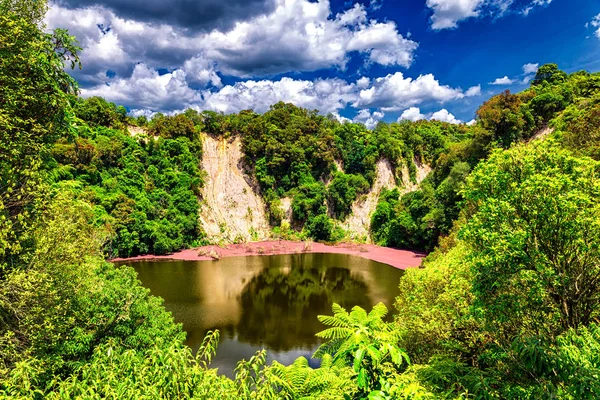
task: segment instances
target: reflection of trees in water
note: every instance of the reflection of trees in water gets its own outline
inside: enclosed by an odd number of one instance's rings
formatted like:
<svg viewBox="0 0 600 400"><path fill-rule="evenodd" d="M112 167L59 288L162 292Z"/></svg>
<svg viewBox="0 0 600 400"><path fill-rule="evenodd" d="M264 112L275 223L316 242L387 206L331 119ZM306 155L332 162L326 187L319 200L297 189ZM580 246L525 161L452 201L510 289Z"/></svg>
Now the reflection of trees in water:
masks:
<svg viewBox="0 0 600 400"><path fill-rule="evenodd" d="M288 273L284 273L278 268L266 268L245 286L240 298L242 313L237 329L239 340L256 345L264 345L275 351L284 351L304 346L310 346L320 343L314 335L324 327L317 319L317 315L330 313L332 303L336 302L345 307L359 305L368 309L371 305L365 281L356 276L352 276L349 269L336 267L322 268L291 268Z"/></svg>

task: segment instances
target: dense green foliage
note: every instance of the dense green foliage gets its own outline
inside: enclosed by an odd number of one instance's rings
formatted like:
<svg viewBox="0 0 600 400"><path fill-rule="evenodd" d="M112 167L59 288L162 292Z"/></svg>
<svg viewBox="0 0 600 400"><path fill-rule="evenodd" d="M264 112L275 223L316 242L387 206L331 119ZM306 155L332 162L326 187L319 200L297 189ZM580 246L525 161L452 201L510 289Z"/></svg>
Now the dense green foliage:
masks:
<svg viewBox="0 0 600 400"><path fill-rule="evenodd" d="M52 34L45 34L36 26L10 12L0 12L0 144L0 223L0 277L5 268L18 262L19 255L31 245L33 225L43 207L44 193L44 182L39 170L48 145L60 135L71 135L70 123L73 117L68 106L68 94L76 90L75 82L63 70L65 58L78 64L78 59L74 54L78 48L64 31L57 31ZM1 0L0 10L20 10L29 18L40 19L34 16L40 11L24 3ZM62 57L54 50L61 50Z"/></svg>
<svg viewBox="0 0 600 400"><path fill-rule="evenodd" d="M232 116L188 110L181 115L131 119L122 108L98 98L76 99L74 83L63 70L66 63L78 64L76 44L63 30L46 35L38 25L46 8L42 2L0 1L0 396L15 398L69 398L376 399L478 398L483 399L592 399L600 397L600 184L599 175L600 75L581 72L568 75L552 64L541 66L529 89L519 94L501 93L480 106L476 127L429 122L380 124L372 132L357 124L343 124L282 102L262 116L248 110ZM275 224L281 219L279 204L284 196L292 197L293 219L315 238L331 241L340 234L334 218L344 219L351 204L374 183L377 161L389 161L401 186L415 179L416 163L427 163L435 169L417 191L401 195L400 189L382 191L372 223L373 238L381 244L421 248L440 247L424 262L424 268L407 271L401 280L393 320L385 321L387 310L381 303L368 312L357 305L349 312L335 303L332 316L318 317L328 327L317 335L326 341L315 354L323 360L320 368L312 369L304 357L287 366L267 363L264 350L238 363L233 380L210 368L220 335L210 331L195 357L183 343L184 333L147 289L142 288L131 269L105 263L106 251L121 255L172 251L199 241L197 193L202 183L200 130L213 135L241 134L247 163L257 177ZM269 305L277 298L323 294L322 272L317 269L287 276L288 293L270 291L271 275L260 275L247 284ZM522 144L548 125L555 130L549 139ZM349 282L344 289L362 290L361 282L340 278L329 283ZM146 133L130 135L128 125L143 125ZM341 160L344 172L336 170L335 159Z"/></svg>
<svg viewBox="0 0 600 400"><path fill-rule="evenodd" d="M93 128L82 124L75 140L59 139L52 148L52 154L55 164L51 165L51 171L57 180L75 180L80 196L94 205L97 221L111 226L114 235L108 243L110 254L124 257L147 253L166 254L196 244L203 236L198 220L199 207L197 197L203 181L199 163L202 156L201 143L193 123L182 115L174 117L160 117L153 120L149 135L140 135L133 137L126 131L99 125ZM119 114L114 104L103 103L95 98L78 101L75 109L79 116L93 120L92 116L107 115L98 124L111 122L120 125ZM89 109L96 110L99 103L104 111L88 113Z"/></svg>
<svg viewBox="0 0 600 400"><path fill-rule="evenodd" d="M509 151L496 151L489 161L479 166L469 178L465 192L466 204L464 221L450 251L431 260L425 270L409 272L401 283L402 295L398 298L396 322L403 337L401 343L415 360L422 363L421 378L425 385L458 394L467 392L482 398L595 398L600 388L591 377L599 371L594 349L598 342L596 320L600 309L598 301L598 240L594 233L598 222L598 163L589 159L579 159L550 142L514 148Z"/></svg>

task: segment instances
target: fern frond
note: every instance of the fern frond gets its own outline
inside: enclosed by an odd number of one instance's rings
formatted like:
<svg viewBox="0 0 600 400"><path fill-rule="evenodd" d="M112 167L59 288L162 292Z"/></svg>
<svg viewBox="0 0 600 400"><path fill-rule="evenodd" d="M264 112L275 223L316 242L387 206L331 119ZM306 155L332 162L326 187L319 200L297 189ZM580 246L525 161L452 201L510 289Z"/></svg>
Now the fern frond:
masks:
<svg viewBox="0 0 600 400"><path fill-rule="evenodd" d="M346 310L338 304L337 303L333 303L332 308L333 313L336 314L348 314Z"/></svg>
<svg viewBox="0 0 600 400"><path fill-rule="evenodd" d="M317 333L316 335L317 337L329 340L334 339L346 338L352 335L354 331L350 328L338 327L332 327L334 328L329 328Z"/></svg>
<svg viewBox="0 0 600 400"><path fill-rule="evenodd" d="M312 357L315 358L322 358L326 355L333 355L337 353L340 346L344 341L340 339L335 339L337 340L332 340L322 344L315 352Z"/></svg>
<svg viewBox="0 0 600 400"><path fill-rule="evenodd" d="M349 327L352 326L348 324L348 322L335 316L321 315L317 317L319 321L325 325L335 327Z"/></svg>
<svg viewBox="0 0 600 400"><path fill-rule="evenodd" d="M381 302L377 304L373 307L373 308L369 314L369 319L382 319L388 314L388 310L386 306Z"/></svg>
<svg viewBox="0 0 600 400"><path fill-rule="evenodd" d="M329 354L324 354L321 361L321 368L325 369L329 369L332 367L333 363L333 359L331 355Z"/></svg>
<svg viewBox="0 0 600 400"><path fill-rule="evenodd" d="M367 312L362 307L356 306L351 310L350 317L357 323L364 325L367 323Z"/></svg>

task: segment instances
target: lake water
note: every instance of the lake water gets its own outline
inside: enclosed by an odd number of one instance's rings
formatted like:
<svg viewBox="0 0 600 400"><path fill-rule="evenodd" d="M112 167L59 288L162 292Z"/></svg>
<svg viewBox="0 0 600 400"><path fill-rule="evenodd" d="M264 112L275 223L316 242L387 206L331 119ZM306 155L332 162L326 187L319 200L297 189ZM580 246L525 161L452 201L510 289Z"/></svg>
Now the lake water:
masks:
<svg viewBox="0 0 600 400"><path fill-rule="evenodd" d="M288 364L300 356L310 357L321 342L314 335L325 328L317 319L318 314L331 314L331 305L335 302L349 309L356 304L368 310L378 302L383 302L391 311L398 292L398 283L403 271L384 264L358 257L340 254L295 254L289 255L254 256L225 258L217 261L145 261L127 263L138 272L140 281L155 295L164 298L166 309L172 312L176 322L180 322L187 333L186 344L197 351L207 330L220 329L221 341L211 367L218 367L220 372L231 376L238 360L250 358L257 350L264 348L268 350L268 359ZM311 360L311 364L318 365L318 360Z"/></svg>

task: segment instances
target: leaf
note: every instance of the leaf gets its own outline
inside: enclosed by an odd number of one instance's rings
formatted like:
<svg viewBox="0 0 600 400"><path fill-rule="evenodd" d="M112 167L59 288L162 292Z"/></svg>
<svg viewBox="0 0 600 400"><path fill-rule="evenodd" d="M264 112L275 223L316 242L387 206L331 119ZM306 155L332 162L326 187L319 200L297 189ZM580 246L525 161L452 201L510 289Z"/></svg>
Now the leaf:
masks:
<svg viewBox="0 0 600 400"><path fill-rule="evenodd" d="M359 372L357 378L357 383L359 388L362 389L366 389L367 387L367 374L364 368L361 368Z"/></svg>
<svg viewBox="0 0 600 400"><path fill-rule="evenodd" d="M354 371L357 372L358 372L359 369L363 359L365 350L362 348L361 348L357 350L355 354L354 367Z"/></svg>

